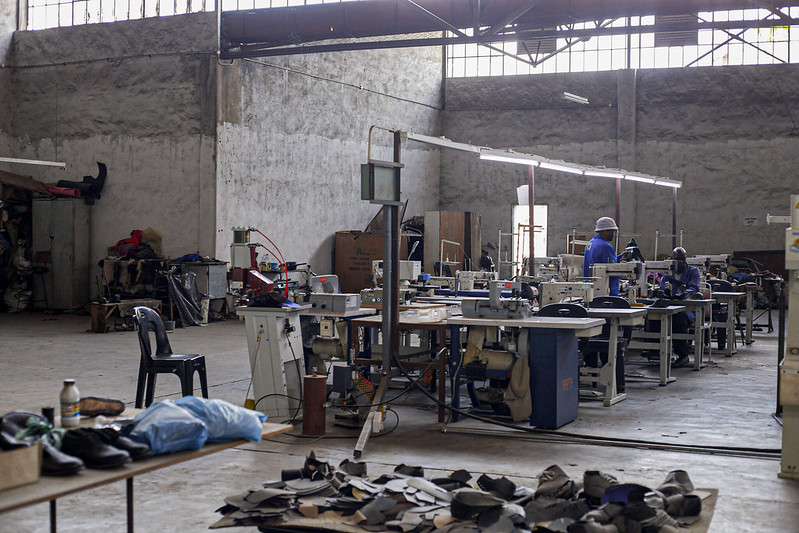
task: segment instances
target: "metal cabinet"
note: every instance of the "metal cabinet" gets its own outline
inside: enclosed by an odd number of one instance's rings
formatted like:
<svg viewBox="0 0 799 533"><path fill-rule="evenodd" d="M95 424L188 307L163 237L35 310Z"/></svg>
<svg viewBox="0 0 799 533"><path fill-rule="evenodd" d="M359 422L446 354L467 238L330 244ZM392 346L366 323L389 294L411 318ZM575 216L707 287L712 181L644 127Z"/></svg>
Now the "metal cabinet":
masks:
<svg viewBox="0 0 799 533"><path fill-rule="evenodd" d="M201 264L195 263L181 263L181 268L185 271L190 271L195 272L198 289L201 294L206 294L212 299L225 298L228 292L227 263L205 263Z"/></svg>
<svg viewBox="0 0 799 533"><path fill-rule="evenodd" d="M82 199L60 198L58 199L34 199L32 206L32 256L34 269L33 292L34 307L40 309L71 309L86 304L89 300L89 208Z"/></svg>

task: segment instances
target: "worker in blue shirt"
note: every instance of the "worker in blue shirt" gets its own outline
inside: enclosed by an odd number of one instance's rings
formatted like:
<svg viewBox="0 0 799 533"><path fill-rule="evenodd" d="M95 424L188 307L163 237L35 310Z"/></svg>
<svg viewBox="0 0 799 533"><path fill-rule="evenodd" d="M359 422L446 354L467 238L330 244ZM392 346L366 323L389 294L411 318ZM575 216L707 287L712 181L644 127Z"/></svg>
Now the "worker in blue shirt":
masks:
<svg viewBox="0 0 799 533"><path fill-rule="evenodd" d="M674 276L664 276L661 280L660 289L661 295L673 299L701 298L700 287L700 274L697 268L687 264L687 253L683 247L676 247L672 253L671 259L675 261ZM672 316L672 333L687 333L689 327L695 320L695 313L691 311L682 311ZM675 340L673 342L673 348L676 359L671 365L677 368L689 366L689 340Z"/></svg>
<svg viewBox="0 0 799 533"><path fill-rule="evenodd" d="M611 242L614 238L618 228L613 218L609 217L601 217L596 222L595 232L598 233L589 242L586 246L584 258L583 273L583 277L591 277L591 266L596 263L618 263L619 261L627 259L630 253L626 251L621 254L617 255ZM619 276L614 276L609 278L609 294L612 296L619 296Z"/></svg>

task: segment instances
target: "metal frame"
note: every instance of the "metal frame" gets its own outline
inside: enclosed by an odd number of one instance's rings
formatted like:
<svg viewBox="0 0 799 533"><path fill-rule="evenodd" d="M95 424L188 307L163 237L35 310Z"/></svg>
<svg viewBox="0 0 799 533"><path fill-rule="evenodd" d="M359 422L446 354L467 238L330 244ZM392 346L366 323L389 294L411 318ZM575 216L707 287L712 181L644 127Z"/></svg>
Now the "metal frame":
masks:
<svg viewBox="0 0 799 533"><path fill-rule="evenodd" d="M223 48L220 41L220 56L224 59L251 57L261 57L357 50L398 48L468 44L482 45L535 67L579 42L597 36L630 35L648 33L663 33L683 31L716 30L726 31L736 29L747 29L799 25L799 19L785 16L774 19L771 13L767 19L753 20L700 22L692 23L661 23L648 25L616 27L610 26L616 19L594 21L597 27L589 29L574 29L573 24L553 30L512 26L499 29L495 26L471 36L431 13L442 25L441 30L452 32L455 36L379 40L375 38L353 39L343 42L339 41L333 42L320 41L316 44L271 45L267 43L233 45ZM493 47L491 43L537 39L560 38L570 40L569 44L541 59L533 60ZM737 39L756 47L740 37L743 31L713 49ZM411 0L404 0L415 5ZM509 25L516 19L511 19Z"/></svg>

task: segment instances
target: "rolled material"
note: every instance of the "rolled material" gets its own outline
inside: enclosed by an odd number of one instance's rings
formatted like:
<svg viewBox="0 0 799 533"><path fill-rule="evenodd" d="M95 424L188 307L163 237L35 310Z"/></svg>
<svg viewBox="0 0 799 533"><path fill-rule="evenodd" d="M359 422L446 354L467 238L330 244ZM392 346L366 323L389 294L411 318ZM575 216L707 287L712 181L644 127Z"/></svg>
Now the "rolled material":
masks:
<svg viewBox="0 0 799 533"><path fill-rule="evenodd" d="M326 388L327 376L309 375L303 376L303 427L302 431L303 435L321 436L325 434L326 416L325 399L326 401Z"/></svg>

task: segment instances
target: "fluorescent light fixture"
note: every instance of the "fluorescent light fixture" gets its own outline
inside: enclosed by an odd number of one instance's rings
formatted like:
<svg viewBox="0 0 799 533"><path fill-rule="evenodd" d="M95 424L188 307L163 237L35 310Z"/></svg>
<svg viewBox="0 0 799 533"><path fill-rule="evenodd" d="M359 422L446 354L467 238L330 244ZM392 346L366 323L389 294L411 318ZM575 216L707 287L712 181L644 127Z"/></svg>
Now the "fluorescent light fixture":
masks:
<svg viewBox="0 0 799 533"><path fill-rule="evenodd" d="M589 101L587 98L571 93L564 91L563 96L564 99L577 103L588 105Z"/></svg>
<svg viewBox="0 0 799 533"><path fill-rule="evenodd" d="M624 179L632 181L653 184L657 183L654 178L642 176L635 175L625 174Z"/></svg>
<svg viewBox="0 0 799 533"><path fill-rule="evenodd" d="M578 167L565 164L551 163L543 161L539 163L540 168L557 171L579 174L583 174L583 170Z"/></svg>
<svg viewBox="0 0 799 533"><path fill-rule="evenodd" d="M624 174L620 171L608 170L594 169L588 168L583 172L587 176L599 177L616 178L623 178Z"/></svg>
<svg viewBox="0 0 799 533"><path fill-rule="evenodd" d="M524 154L516 154L511 152L507 152L487 150L480 150L480 160L486 160L531 166L536 166L539 164L539 160L528 155Z"/></svg>
<svg viewBox="0 0 799 533"><path fill-rule="evenodd" d="M50 166L62 168L66 168L66 164L63 162L36 160L15 158L5 157L0 157L0 162L8 163L27 164L31 165Z"/></svg>
<svg viewBox="0 0 799 533"><path fill-rule="evenodd" d="M677 189L682 187L682 183L676 180L643 174L637 174L620 169L601 167L593 167L581 164L549 159L541 156L496 149L455 142L443 137L434 137L412 133L408 133L408 140L425 143L467 152L478 153L480 159L522 165L530 167L539 167L544 169L594 177L625 179L631 181L668 187Z"/></svg>

